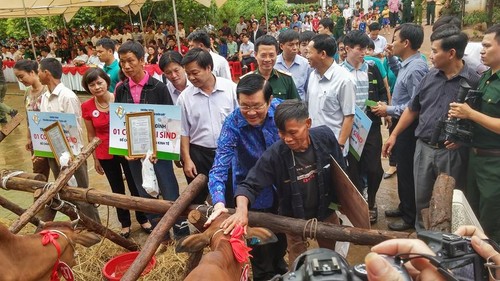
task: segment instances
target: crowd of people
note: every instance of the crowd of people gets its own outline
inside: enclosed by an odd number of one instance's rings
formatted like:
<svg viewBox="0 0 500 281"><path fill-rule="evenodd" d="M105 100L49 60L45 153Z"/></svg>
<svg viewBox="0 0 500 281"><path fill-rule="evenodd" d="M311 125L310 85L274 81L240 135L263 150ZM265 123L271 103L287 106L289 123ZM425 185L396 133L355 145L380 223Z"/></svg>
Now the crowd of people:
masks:
<svg viewBox="0 0 500 281"><path fill-rule="evenodd" d="M464 191L485 232L493 241L500 242L500 221L493 215L499 211L500 190L497 170L500 166L500 58L500 24L485 31L480 54L468 50L468 37L461 29L459 20L451 16L426 17L432 26L430 59L419 52L424 39L424 32L415 2L416 23L412 23L404 8L408 3L389 0L387 4L377 0L365 14L358 2L352 9L347 3L341 11L336 5L325 10L311 6L308 11L294 11L290 17L282 13L267 24L265 18L240 18L233 32L226 19L218 30L211 24L185 32L181 22L178 27L182 47L177 46L175 25L160 25L154 33L152 25L142 34L137 27L95 31L48 32L43 38L33 38L41 51L39 62L25 58L29 47L9 57L8 42L2 51L4 58L16 60L13 72L26 87L26 110L73 113L84 122L89 140L96 136L103 140L92 156L97 174L106 175L113 192L125 194L123 173L132 196L152 198L142 187L141 159L109 155L109 105L114 102L140 104L178 105L181 110L181 161L175 162L190 183L200 173L209 176L208 184L192 203L201 204L209 197L214 208L207 224L230 207L236 207L236 212L221 225L227 235L237 225L248 225L248 210L273 213L308 220L314 219L339 224L339 218L331 203L338 203L333 190L331 159L335 159L368 203L370 223L377 222L379 212L376 199L382 180L397 172L399 207L385 211L385 216L401 218L387 225L392 230L423 230L421 210L428 207L434 183L439 173L446 173L455 179L458 188ZM277 243L253 247L251 260L254 280L267 280L288 270L284 257L287 251L291 262L308 248L302 237L279 233ZM172 162L153 158L143 160L152 162L163 200L176 200L180 194ZM73 92L61 83L62 63L71 61L74 65L93 64L83 76L82 86L93 97L82 104ZM466 144L440 134L434 138L436 129L447 117L473 121L473 143ZM364 112L372 122L360 158L350 153L349 142L357 108ZM383 243L371 249L376 253L397 254L412 245L422 253L433 252L422 242L401 240ZM388 262L371 253L366 259L370 280L384 280L396 273L382 270ZM463 80L482 93L477 108L456 101ZM494 248L478 239L472 239L473 246L480 255L498 265L500 257ZM51 169L56 177L60 169L53 159L33 157L33 170L47 175ZM150 233L158 221L158 215L136 212L136 219L144 231ZM122 236L129 237L131 222L128 210L117 209ZM229 61L239 61L248 72L233 83ZM148 64L158 64L164 75L162 81L153 78L143 68ZM190 232L185 221L178 220L173 228L175 240ZM80 187L88 187L87 169L83 165L75 175ZM460 228L459 235L487 237L476 229ZM81 205L82 211L99 221L98 213L92 205ZM417 264L413 274L429 274L430 265ZM392 169L384 173L380 155L388 157ZM381 129L384 124L390 129L389 139L383 145ZM77 45L78 54L70 60L71 52L67 47L72 41ZM335 243L318 240L321 247L334 249ZM391 44L381 33L393 34ZM29 133L26 149L33 151ZM68 34L78 34L75 41Z"/></svg>

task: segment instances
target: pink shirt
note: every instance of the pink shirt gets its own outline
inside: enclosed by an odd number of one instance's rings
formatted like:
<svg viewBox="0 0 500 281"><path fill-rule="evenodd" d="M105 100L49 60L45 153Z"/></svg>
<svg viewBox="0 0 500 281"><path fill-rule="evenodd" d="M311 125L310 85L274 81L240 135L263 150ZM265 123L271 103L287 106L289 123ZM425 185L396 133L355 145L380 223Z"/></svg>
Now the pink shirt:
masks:
<svg viewBox="0 0 500 281"><path fill-rule="evenodd" d="M388 4L390 12L395 13L399 12L399 0L389 0Z"/></svg>
<svg viewBox="0 0 500 281"><path fill-rule="evenodd" d="M140 99L142 90L144 86L147 82L149 80L149 76L148 72L145 72L145 76L143 78L139 83L135 83L132 79L129 78L129 82L131 95L135 104L136 104L140 103Z"/></svg>

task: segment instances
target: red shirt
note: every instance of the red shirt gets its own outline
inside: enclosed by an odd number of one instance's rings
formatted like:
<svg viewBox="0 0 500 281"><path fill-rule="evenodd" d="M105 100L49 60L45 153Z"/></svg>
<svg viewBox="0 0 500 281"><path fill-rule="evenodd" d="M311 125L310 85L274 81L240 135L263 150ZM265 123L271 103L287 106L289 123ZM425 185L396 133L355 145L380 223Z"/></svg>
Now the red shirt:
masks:
<svg viewBox="0 0 500 281"><path fill-rule="evenodd" d="M320 20L318 18L314 18L311 20L312 28L313 26L313 31L317 32L318 30Z"/></svg>
<svg viewBox="0 0 500 281"><path fill-rule="evenodd" d="M113 158L113 156L109 154L109 123L110 121L109 112L102 112L97 109L94 99L94 97L81 104L82 112L82 117L86 120L91 121L95 131L96 137L100 138L102 142L98 146L95 151L97 159L104 160Z"/></svg>

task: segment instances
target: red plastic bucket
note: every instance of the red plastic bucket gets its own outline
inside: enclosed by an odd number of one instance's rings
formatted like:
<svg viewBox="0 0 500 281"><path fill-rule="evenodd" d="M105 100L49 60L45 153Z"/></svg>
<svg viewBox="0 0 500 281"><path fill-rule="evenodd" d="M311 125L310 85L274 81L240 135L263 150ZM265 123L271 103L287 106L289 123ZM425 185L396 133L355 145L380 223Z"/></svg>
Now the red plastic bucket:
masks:
<svg viewBox="0 0 500 281"><path fill-rule="evenodd" d="M102 270L104 276L107 280L112 281L119 281L126 271L127 271L138 255L139 254L138 250L133 252L125 253L114 257L105 264ZM144 270L141 275L141 276L145 275L151 271L155 264L157 259L153 256Z"/></svg>

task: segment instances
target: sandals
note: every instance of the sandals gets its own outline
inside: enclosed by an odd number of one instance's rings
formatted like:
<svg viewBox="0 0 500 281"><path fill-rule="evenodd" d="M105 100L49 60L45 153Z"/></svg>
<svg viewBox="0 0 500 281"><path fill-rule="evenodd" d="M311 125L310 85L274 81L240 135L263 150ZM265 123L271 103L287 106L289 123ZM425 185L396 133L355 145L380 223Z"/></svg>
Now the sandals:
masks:
<svg viewBox="0 0 500 281"><path fill-rule="evenodd" d="M153 229L152 225L148 222L141 224L141 229L147 234L151 234L153 230ZM148 227L143 226L146 224L150 224L149 225Z"/></svg>

